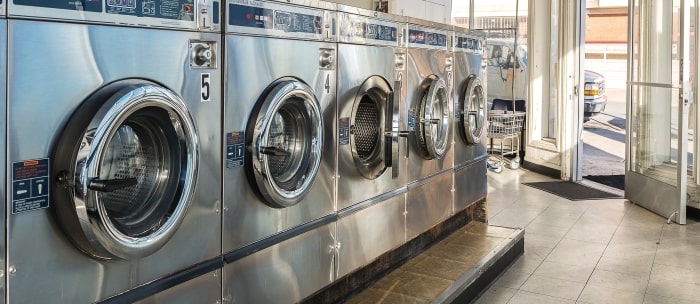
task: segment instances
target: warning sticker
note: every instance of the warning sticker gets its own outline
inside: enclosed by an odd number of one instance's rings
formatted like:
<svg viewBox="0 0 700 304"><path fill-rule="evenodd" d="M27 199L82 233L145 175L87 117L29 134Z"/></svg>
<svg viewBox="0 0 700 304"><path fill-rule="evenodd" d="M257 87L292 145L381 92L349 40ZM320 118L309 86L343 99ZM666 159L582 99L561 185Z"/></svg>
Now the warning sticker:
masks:
<svg viewBox="0 0 700 304"><path fill-rule="evenodd" d="M12 200L11 213L15 214L49 207L49 159L37 159L18 162L13 162L12 167Z"/></svg>
<svg viewBox="0 0 700 304"><path fill-rule="evenodd" d="M245 136L243 131L238 131L236 132L227 133L227 141L226 164L226 168L244 167L245 147Z"/></svg>
<svg viewBox="0 0 700 304"><path fill-rule="evenodd" d="M413 108L412 108L408 110L408 131L415 131L416 125L416 110Z"/></svg>
<svg viewBox="0 0 700 304"><path fill-rule="evenodd" d="M339 145L348 145L349 143L350 131L350 118L348 117L341 117L339 120Z"/></svg>

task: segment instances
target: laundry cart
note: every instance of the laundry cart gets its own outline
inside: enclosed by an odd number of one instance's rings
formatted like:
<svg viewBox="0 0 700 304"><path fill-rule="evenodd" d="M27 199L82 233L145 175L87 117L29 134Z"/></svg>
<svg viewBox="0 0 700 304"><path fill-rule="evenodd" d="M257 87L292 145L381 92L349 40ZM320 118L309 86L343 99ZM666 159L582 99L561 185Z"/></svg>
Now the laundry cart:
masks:
<svg viewBox="0 0 700 304"><path fill-rule="evenodd" d="M520 140L526 113L521 111L495 110L488 111L488 129L487 133L488 143L487 149L489 154L487 164L488 168L499 174L506 162L511 169L519 169L520 161L519 153L521 144ZM506 155L515 155L515 157L508 159Z"/></svg>

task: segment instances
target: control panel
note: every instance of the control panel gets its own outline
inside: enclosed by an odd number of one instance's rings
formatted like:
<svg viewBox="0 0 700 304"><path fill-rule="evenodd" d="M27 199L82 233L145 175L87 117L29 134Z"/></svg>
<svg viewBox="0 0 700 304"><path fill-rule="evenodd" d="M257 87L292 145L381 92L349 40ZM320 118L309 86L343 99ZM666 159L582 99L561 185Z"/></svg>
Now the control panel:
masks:
<svg viewBox="0 0 700 304"><path fill-rule="evenodd" d="M369 44L392 46L404 46L405 24L397 22L376 19L366 16L347 13L341 13L340 16L339 26L340 30L339 39L340 42Z"/></svg>
<svg viewBox="0 0 700 304"><path fill-rule="evenodd" d="M483 52L483 48L485 43L484 39L480 37L472 36L461 34L455 34L455 40L454 47L455 51L465 52L470 53L479 53Z"/></svg>
<svg viewBox="0 0 700 304"><path fill-rule="evenodd" d="M227 33L234 33L249 34L328 41L335 41L335 12L318 8L249 0L229 0L227 10Z"/></svg>
<svg viewBox="0 0 700 304"><path fill-rule="evenodd" d="M218 0L82 0L13 0L9 5L7 10L9 16L14 16L37 19L46 19L98 23L105 23L132 26L179 28L206 31L220 31L219 21L221 12Z"/></svg>
<svg viewBox="0 0 700 304"><path fill-rule="evenodd" d="M411 47L425 48L436 49L447 49L449 43L448 38L447 31L435 29L414 25L409 25L408 36L408 46Z"/></svg>

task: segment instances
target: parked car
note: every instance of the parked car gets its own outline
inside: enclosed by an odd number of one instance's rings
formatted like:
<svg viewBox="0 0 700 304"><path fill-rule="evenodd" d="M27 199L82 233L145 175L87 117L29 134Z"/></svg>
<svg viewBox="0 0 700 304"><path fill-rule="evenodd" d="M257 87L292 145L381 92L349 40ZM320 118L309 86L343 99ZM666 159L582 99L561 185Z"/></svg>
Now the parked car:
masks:
<svg viewBox="0 0 700 304"><path fill-rule="evenodd" d="M486 45L485 56L487 63L487 95L489 109L503 109L521 111L525 111L528 82L528 56L526 44L519 44L514 52L514 41L509 39L488 39ZM607 103L607 98L605 94L605 79L603 75L589 70L584 70L584 110L583 117L585 122L593 116L603 112Z"/></svg>
<svg viewBox="0 0 700 304"><path fill-rule="evenodd" d="M605 94L605 79L603 75L592 71L585 70L584 73L584 121L589 120L593 116L598 114L604 111L607 104L607 97Z"/></svg>

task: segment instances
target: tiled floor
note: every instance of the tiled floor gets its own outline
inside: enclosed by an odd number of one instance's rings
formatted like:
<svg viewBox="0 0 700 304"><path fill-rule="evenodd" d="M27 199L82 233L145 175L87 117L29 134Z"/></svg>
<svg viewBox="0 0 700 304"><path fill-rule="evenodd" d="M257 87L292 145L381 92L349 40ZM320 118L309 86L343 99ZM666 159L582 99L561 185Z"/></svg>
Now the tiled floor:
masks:
<svg viewBox="0 0 700 304"><path fill-rule="evenodd" d="M689 220L687 225L666 224L666 219L622 199L608 200L572 201L523 185L523 182L544 181L552 179L521 169L517 170L505 169L501 174L488 172L489 189L488 200L490 225L525 228L525 252L482 296L476 303L643 303L647 304L668 303L680 304L691 303L700 303L700 222Z"/></svg>

